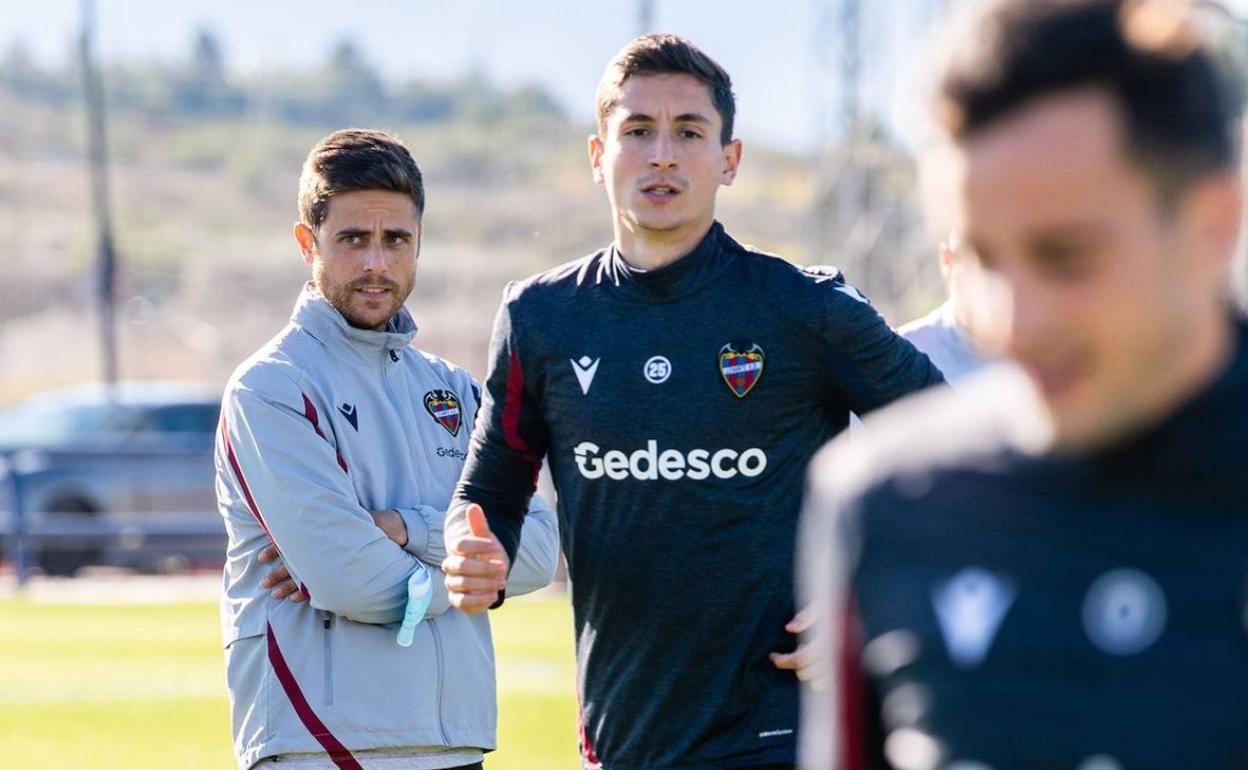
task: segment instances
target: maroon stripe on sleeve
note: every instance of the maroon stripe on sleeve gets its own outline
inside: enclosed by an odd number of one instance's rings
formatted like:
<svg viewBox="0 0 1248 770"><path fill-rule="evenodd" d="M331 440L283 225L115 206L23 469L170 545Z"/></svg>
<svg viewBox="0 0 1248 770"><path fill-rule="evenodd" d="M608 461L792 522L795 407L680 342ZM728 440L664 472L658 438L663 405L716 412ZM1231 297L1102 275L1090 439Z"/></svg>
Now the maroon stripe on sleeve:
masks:
<svg viewBox="0 0 1248 770"><path fill-rule="evenodd" d="M864 712L866 705L864 697L861 658L862 635L861 622L854 599L851 595L845 600L836 666L838 689L836 694L838 710L839 760L837 767L841 770L866 770L867 764L865 727L867 723Z"/></svg>
<svg viewBox="0 0 1248 770"><path fill-rule="evenodd" d="M578 727L579 739L582 756L585 762L585 770L602 770L602 765L588 738L583 712L578 703Z"/></svg>
<svg viewBox="0 0 1248 770"><path fill-rule="evenodd" d="M328 754L334 765L342 770L364 770L351 753L326 727L312 709L289 668L281 651L270 623L267 628L268 658L279 681L302 723Z"/></svg>
<svg viewBox="0 0 1248 770"><path fill-rule="evenodd" d="M251 512L263 529L271 542L274 542L271 534L254 500L231 443L224 414L222 414L221 433L228 461L235 477L238 482L245 499Z"/></svg>
<svg viewBox="0 0 1248 770"><path fill-rule="evenodd" d="M304 406L304 417L309 420L318 436L326 438L319 425L319 417L318 412L306 394L301 394Z"/></svg>
<svg viewBox="0 0 1248 770"><path fill-rule="evenodd" d="M228 428L223 412L221 420L221 434L229 463L251 512L264 531L270 543L277 549L281 558L281 551L265 522L253 497L229 438ZM300 589L306 600L310 600L310 593L304 585Z"/></svg>
<svg viewBox="0 0 1248 770"><path fill-rule="evenodd" d="M324 439L325 435L322 431L319 425L319 416L318 412L306 394L301 394L303 398L305 418L309 420L318 436ZM336 452L337 461L339 465L344 472L349 472L347 464L341 454Z"/></svg>
<svg viewBox="0 0 1248 770"><path fill-rule="evenodd" d="M519 428L524 379L518 358L512 350L509 359L509 366L506 385L502 422L504 437L509 447L519 452L528 453L528 445L520 433Z"/></svg>

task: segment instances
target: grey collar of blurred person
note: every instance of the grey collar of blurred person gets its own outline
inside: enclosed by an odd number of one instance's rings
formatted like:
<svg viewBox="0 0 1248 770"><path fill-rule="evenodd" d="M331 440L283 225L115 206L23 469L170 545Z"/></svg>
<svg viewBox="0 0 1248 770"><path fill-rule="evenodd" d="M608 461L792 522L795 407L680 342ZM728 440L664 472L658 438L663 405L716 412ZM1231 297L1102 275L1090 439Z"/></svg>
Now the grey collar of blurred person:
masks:
<svg viewBox="0 0 1248 770"><path fill-rule="evenodd" d="M291 323L303 329L336 352L357 356L362 362L374 364L383 359L397 361L405 349L409 347L418 330L416 324L406 307L402 307L388 322L384 332L352 327L337 309L330 304L309 280L304 287L297 301L291 317Z"/></svg>
<svg viewBox="0 0 1248 770"><path fill-rule="evenodd" d="M948 329L965 348L969 352L975 353L979 357L985 359L987 358L969 332L959 322L956 315L956 310L953 299L947 299L938 309L941 324Z"/></svg>

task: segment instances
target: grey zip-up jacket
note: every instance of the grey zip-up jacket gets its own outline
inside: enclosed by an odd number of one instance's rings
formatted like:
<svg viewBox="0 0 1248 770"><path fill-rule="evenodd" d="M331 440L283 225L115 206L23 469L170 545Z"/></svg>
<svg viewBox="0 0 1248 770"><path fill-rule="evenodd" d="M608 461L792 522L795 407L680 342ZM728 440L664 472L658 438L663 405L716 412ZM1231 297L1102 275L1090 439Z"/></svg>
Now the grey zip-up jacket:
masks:
<svg viewBox="0 0 1248 770"><path fill-rule="evenodd" d="M486 615L467 615L449 607L438 566L446 554L441 530L466 453L480 391L468 372L409 346L417 327L403 309L382 333L354 328L309 285L300 296L289 326L238 368L226 388L216 449L216 490L229 537L221 614L236 756L241 769L269 755L324 751L342 768L360 767L351 753L381 747L496 747L496 707L492 643ZM539 500L524 523L523 542L507 585L510 596L548 585L557 566L558 536L554 514ZM409 649L396 645L396 632L405 608L408 577L419 569L431 569L436 596ZM305 603L273 599L259 582L275 565L259 563L256 556L273 541L289 571L310 597ZM374 524L369 511L396 509L406 522L410 542L401 549Z"/></svg>

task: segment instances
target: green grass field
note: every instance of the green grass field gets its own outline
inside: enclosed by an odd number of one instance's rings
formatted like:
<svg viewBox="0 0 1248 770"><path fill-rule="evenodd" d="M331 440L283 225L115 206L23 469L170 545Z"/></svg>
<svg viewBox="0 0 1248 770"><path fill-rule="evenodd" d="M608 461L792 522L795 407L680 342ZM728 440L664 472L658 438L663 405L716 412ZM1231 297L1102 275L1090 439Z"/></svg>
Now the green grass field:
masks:
<svg viewBox="0 0 1248 770"><path fill-rule="evenodd" d="M234 766L216 604L78 606L5 600L0 601L0 745L6 746L3 767L120 770L228 770ZM489 770L573 770L577 767L574 668L569 611L565 598L510 600L502 610L492 614L500 695L500 750L486 757Z"/></svg>

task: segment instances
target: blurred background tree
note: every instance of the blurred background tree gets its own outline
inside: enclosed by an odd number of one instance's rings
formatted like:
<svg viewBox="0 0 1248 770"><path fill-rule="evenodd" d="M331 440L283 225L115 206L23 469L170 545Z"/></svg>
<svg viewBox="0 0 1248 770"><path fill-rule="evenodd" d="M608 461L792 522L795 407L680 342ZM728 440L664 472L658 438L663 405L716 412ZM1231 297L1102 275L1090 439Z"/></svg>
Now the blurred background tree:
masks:
<svg viewBox="0 0 1248 770"><path fill-rule="evenodd" d="M462 69L435 75L413 65L396 74L374 36L339 29L302 62L240 69L219 25L188 26L179 52L160 57L111 56L102 63L119 274L119 368L122 377L183 377L223 383L235 364L281 327L307 272L290 239L298 175L306 151L328 131L352 125L391 129L408 143L425 173L428 191L427 234L412 309L422 329L419 344L483 374L488 331L504 283L584 255L611 240L605 195L590 179L584 140L592 130L592 90L580 95L574 118L548 82L501 81L484 54L469 54ZM935 259L936 238L922 220L913 145L887 106L892 93L917 102L921 94L893 62L905 45L933 42L925 24L945 0L924 0L899 14L897 1L809 0L811 28L784 27L785 40L759 39L751 63L781 56L774 46L810 47L813 64L800 112L766 112L759 92L741 96L738 125L793 127L811 113L813 145L767 146L747 132L744 172L720 197L719 216L741 240L800 263L840 265L891 323L898 324L932 308L943 296ZM40 58L18 34L0 52L0 242L7 270L0 292L0 405L40 388L99 377L92 306L93 257L82 79L76 60ZM565 41L508 29L494 32L493 43L517 41L528 55L560 61ZM1222 26L1227 48L1245 62L1242 26ZM439 39L475 41L476 31L437 28ZM651 25L667 6L648 2L642 25ZM711 51L729 63L743 55L730 47ZM792 16L795 3L779 3L771 13ZM730 67L739 85L757 73ZM626 29L611 31L606 41L632 36ZM773 84L792 88L796 72Z"/></svg>

